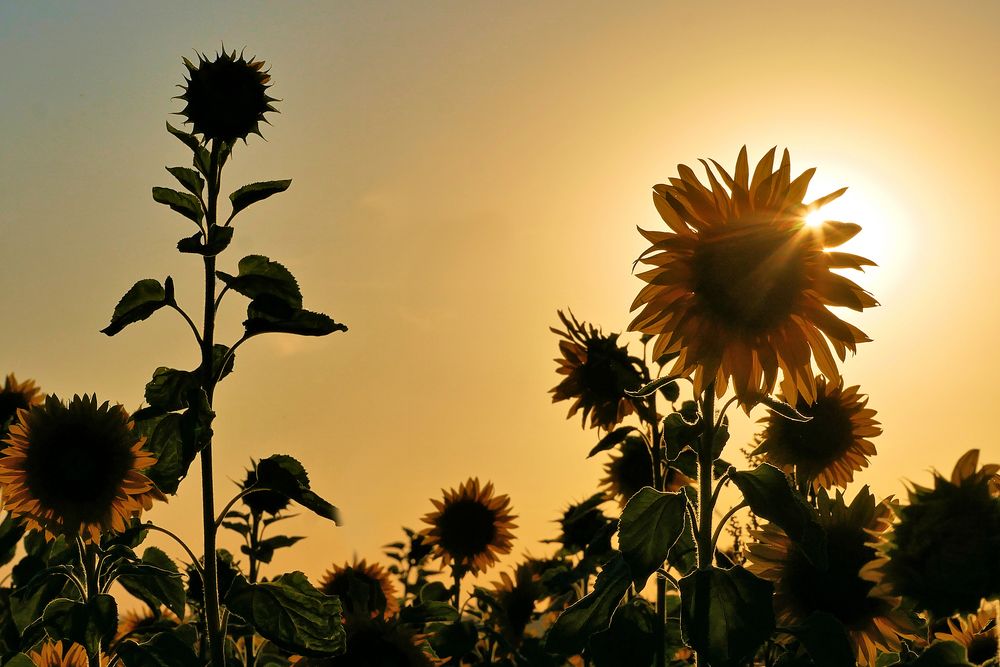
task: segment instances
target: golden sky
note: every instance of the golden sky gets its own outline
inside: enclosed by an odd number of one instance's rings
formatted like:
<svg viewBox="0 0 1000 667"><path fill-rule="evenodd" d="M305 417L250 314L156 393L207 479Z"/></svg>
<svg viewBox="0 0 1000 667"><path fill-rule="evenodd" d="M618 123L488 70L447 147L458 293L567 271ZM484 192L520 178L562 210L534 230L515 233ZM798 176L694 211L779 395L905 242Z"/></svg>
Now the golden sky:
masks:
<svg viewBox="0 0 1000 667"><path fill-rule="evenodd" d="M744 143L753 161L772 146L789 147L794 172L818 166L811 196L849 185L838 212L865 226L851 246L881 265L857 279L883 306L849 318L874 338L843 366L848 383L862 385L885 428L869 472L860 477L881 496L903 492L902 478L927 482L930 468L948 471L962 451L978 446L986 460L1000 461L1000 440L995 433L1000 229L995 205L1000 104L999 3L992 2L577 2L0 3L0 263L3 281L0 373L12 371L61 396L91 391L134 410L156 366L195 367L197 356L185 323L167 311L110 339L100 334L121 294L138 278L174 276L181 302L196 312L201 262L173 248L191 229L149 196L152 185L171 185L163 166L186 164L187 150L163 131L184 73L181 56L243 46L270 65L280 115L236 151L224 184L226 193L251 180L293 178L292 189L241 215L233 245L219 263L227 271L245 254L261 253L285 264L300 280L307 308L326 312L351 329L320 340L266 335L240 348L234 373L216 393L216 465L220 502L252 458L287 452L305 463L315 488L343 510L343 528L303 515L285 525L309 539L277 557L267 575L300 568L315 579L334 561L373 557L431 508L429 498L473 475L493 480L519 514L515 553L543 554L560 510L594 492L602 461L583 459L595 438L546 393L555 385L556 308L566 308L612 332L624 329L640 281L631 275L631 262L647 245L634 228L663 226L652 205L649 188L675 174L676 164L712 157L730 168ZM198 544L196 465L177 496L149 516ZM245 303L236 295L223 306L222 340L236 340ZM756 414L735 416L733 451L750 439Z"/></svg>

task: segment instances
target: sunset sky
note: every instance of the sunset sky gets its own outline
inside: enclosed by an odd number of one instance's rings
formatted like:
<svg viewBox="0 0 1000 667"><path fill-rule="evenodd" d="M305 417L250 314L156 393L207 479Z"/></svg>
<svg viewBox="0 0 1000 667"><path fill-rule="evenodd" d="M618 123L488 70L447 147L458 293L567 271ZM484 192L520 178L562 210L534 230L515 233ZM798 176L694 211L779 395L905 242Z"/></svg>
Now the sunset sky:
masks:
<svg viewBox="0 0 1000 667"><path fill-rule="evenodd" d="M0 375L11 371L63 397L86 392L135 409L156 366L192 368L198 363L190 332L176 314L164 311L110 339L100 333L120 296L139 278L173 276L181 303L197 312L202 264L174 247L190 230L183 219L150 199L151 186L173 186L164 166L186 165L190 154L163 129L165 120L177 124L184 55L242 47L270 65L280 114L236 150L225 175L225 194L250 181L293 178L291 189L243 214L219 268L232 272L241 256L261 253L287 265L302 285L306 308L326 312L351 329L322 339L264 336L245 344L215 400L217 492L221 506L252 457L289 453L306 464L315 489L343 510L343 527L303 514L285 525L308 540L278 556L265 575L301 568L315 580L335 561L374 557L431 509L429 498L473 475L493 481L519 515L515 553L546 554L561 509L594 493L604 460L583 458L596 439L547 394L556 383L556 309L565 308L611 332L625 329L639 282L631 263L647 245L634 228L666 229L651 203L650 187L676 174L676 165L711 157L730 168L744 143L754 161L772 146L790 149L794 174L817 166L811 196L850 186L830 216L859 222L865 229L848 247L880 264L856 279L883 304L878 309L845 316L874 338L843 366L847 383L862 385L885 428L870 470L859 477L881 496L904 493L903 478L926 483L932 468L948 472L963 451L978 446L987 461L1000 461L1000 439L996 434L1000 263L995 181L1000 166L998 2L891 2L290 2L5 2L0 5L0 264L3 273ZM148 515L198 545L200 492L196 465L178 495ZM221 341L237 339L246 301L234 294L223 305ZM731 461L754 432L755 413L735 416Z"/></svg>

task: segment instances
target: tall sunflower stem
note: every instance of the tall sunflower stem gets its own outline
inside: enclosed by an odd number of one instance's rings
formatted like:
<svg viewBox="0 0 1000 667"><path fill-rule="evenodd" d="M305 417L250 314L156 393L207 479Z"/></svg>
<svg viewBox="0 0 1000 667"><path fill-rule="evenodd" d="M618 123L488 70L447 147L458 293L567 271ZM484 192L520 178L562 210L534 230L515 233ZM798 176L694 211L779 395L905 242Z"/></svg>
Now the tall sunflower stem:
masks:
<svg viewBox="0 0 1000 667"><path fill-rule="evenodd" d="M666 579L658 573L655 578L656 592L656 621L654 625L655 659L654 666L659 667L666 667L667 658L666 653ZM653 469L654 489L661 492L665 490L665 477L663 467L663 447L656 408L656 391L648 398L648 404L651 417L651 445L650 449Z"/></svg>
<svg viewBox="0 0 1000 667"><path fill-rule="evenodd" d="M99 554L98 553L98 545L91 543L84 546L81 541L80 546L85 549L81 553L85 570L86 590L86 594L85 598L87 602L94 600L100 593L100 585L98 567ZM88 663L89 667L102 667L102 660L100 646L94 654L88 653Z"/></svg>
<svg viewBox="0 0 1000 667"><path fill-rule="evenodd" d="M697 554L697 566L699 571L707 571L711 569L714 555L713 540L713 451L716 432L715 411L715 384L713 380L706 388L701 399L702 422L704 426L697 453L698 463L698 511L699 517L696 534ZM708 605L699 605L701 617L695 620L695 626L705 628L709 627ZM706 667L707 663L696 652L696 664L700 667Z"/></svg>

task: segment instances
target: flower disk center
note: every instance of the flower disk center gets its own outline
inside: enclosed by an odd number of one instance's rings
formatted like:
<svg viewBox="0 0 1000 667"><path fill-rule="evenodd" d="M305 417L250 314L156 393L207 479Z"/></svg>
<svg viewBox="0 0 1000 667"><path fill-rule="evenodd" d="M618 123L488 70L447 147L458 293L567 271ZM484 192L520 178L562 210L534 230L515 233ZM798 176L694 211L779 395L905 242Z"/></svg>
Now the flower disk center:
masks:
<svg viewBox="0 0 1000 667"><path fill-rule="evenodd" d="M472 558L484 552L492 542L496 534L496 519L495 512L476 500L458 500L445 507L438 522L440 529L440 541L442 548L458 559Z"/></svg>

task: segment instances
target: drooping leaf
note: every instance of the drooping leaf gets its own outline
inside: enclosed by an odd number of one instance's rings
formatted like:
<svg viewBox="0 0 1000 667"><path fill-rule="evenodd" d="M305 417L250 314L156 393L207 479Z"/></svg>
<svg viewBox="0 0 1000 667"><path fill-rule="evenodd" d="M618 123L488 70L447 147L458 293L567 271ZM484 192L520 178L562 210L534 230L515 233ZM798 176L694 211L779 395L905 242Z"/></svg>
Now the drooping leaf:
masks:
<svg viewBox="0 0 1000 667"><path fill-rule="evenodd" d="M664 564L670 549L676 542L684 529L686 497L680 492L668 493L660 492L645 486L629 500L622 513L619 524L619 547L631 573L633 582L638 590L644 588L649 576Z"/></svg>
<svg viewBox="0 0 1000 667"><path fill-rule="evenodd" d="M86 648L88 653L92 655L107 647L108 643L114 636L118 622L117 606L114 597L100 593L84 603L65 598L59 598L49 603L45 608L41 621L47 635L55 641L62 640L78 643Z"/></svg>
<svg viewBox="0 0 1000 667"><path fill-rule="evenodd" d="M728 570L714 568L694 571L680 580L681 602L681 627L686 643L697 651L700 657L713 667L736 667L745 663L771 635L775 626L772 603L773 585L738 566Z"/></svg>
<svg viewBox="0 0 1000 667"><path fill-rule="evenodd" d="M800 624L789 630L793 635L797 637L812 659L815 667L842 667L855 664L856 658L845 628L837 618L825 612L818 611L813 613Z"/></svg>
<svg viewBox="0 0 1000 667"><path fill-rule="evenodd" d="M230 374L234 369L235 359L235 355L229 356L227 360L226 358L229 353L229 347L221 344L214 344L212 357L213 377L220 381ZM225 365L222 364L225 359Z"/></svg>
<svg viewBox="0 0 1000 667"><path fill-rule="evenodd" d="M185 217L200 225L204 214L200 203L196 197L190 194L177 191L169 188L159 187L152 187L152 197L154 201L168 206Z"/></svg>
<svg viewBox="0 0 1000 667"><path fill-rule="evenodd" d="M186 597L184 583L176 564L166 553L155 547L149 547L144 551L141 561L133 563L126 563L120 566L118 582L131 594L146 603L155 613L162 604L180 618L184 618Z"/></svg>
<svg viewBox="0 0 1000 667"><path fill-rule="evenodd" d="M622 426L606 434L589 452L587 458L591 458L598 453L609 450L613 448L625 440L630 433L638 430L634 427L630 426Z"/></svg>
<svg viewBox="0 0 1000 667"><path fill-rule="evenodd" d="M271 297L285 304L292 309L302 309L302 296L297 281L288 269L279 263L261 255L248 255L238 262L238 274L234 276L220 271L216 274L229 288L253 300L263 297Z"/></svg>
<svg viewBox="0 0 1000 667"><path fill-rule="evenodd" d="M329 596L314 588L302 572L282 574L270 582L250 584L241 575L235 579L225 599L228 608L247 622L262 636L286 650L304 655L317 656L333 655L343 652L346 644L345 632L341 622L341 604L337 596Z"/></svg>
<svg viewBox="0 0 1000 667"><path fill-rule="evenodd" d="M636 398L644 398L654 393L659 389L679 379L682 376L665 376L656 379L644 385L635 391L625 390L626 395Z"/></svg>
<svg viewBox="0 0 1000 667"><path fill-rule="evenodd" d="M266 333L287 333L308 336L323 336L338 331L347 331L346 325L338 323L327 315L298 308L293 308L283 301L268 295L255 298L248 306L247 318L243 323L248 336Z"/></svg>
<svg viewBox="0 0 1000 667"><path fill-rule="evenodd" d="M116 648L116 654L122 661L125 667L201 667L203 663L193 648L197 639L197 633L191 625L185 624L170 631L158 633L142 644L129 640L123 642Z"/></svg>
<svg viewBox="0 0 1000 667"><path fill-rule="evenodd" d="M703 426L700 420L690 424L680 412L673 412L662 420L662 435L668 460L674 460L679 456L681 451L686 447L695 445L702 431Z"/></svg>
<svg viewBox="0 0 1000 667"><path fill-rule="evenodd" d="M197 232L191 236L181 239L177 244L178 251L182 253L196 254L207 257L217 256L229 246L234 236L234 231L233 227L213 226L208 231L208 239L206 243L202 232Z"/></svg>
<svg viewBox="0 0 1000 667"><path fill-rule="evenodd" d="M614 613L633 580L629 568L621 554L616 554L603 568L597 578L593 591L563 611L548 633L546 640L546 649L552 652L570 655L582 652L592 634L608 629Z"/></svg>
<svg viewBox="0 0 1000 667"><path fill-rule="evenodd" d="M310 489L308 476L303 466L293 457L286 455L272 455L260 461L256 467L257 485L280 493L320 516L328 519L339 525L340 519L338 509Z"/></svg>
<svg viewBox="0 0 1000 667"><path fill-rule="evenodd" d="M745 500L754 514L773 523L785 531L789 538L798 544L807 558L821 570L827 567L826 536L815 511L801 495L796 493L786 475L776 467L766 463L760 465L752 471L729 471L730 479L741 491Z"/></svg>
<svg viewBox="0 0 1000 667"><path fill-rule="evenodd" d="M301 536L288 536L280 535L267 538L259 542L253 552L256 559L264 563L270 563L273 557L275 550L292 546L296 543L305 538ZM251 555L251 549L246 545L241 545L241 552L247 555Z"/></svg>
<svg viewBox="0 0 1000 667"><path fill-rule="evenodd" d="M201 175L197 171L184 167L166 167L167 171L176 178L179 183L195 196L200 196L204 188L205 182Z"/></svg>
<svg viewBox="0 0 1000 667"><path fill-rule="evenodd" d="M163 285L155 279L144 279L135 283L120 300L114 310L110 324L100 332L112 337L128 325L146 319L160 309L174 303L174 292L172 279L168 276Z"/></svg>
<svg viewBox="0 0 1000 667"><path fill-rule="evenodd" d="M232 217L252 204L284 191L291 185L291 179L287 180L283 180L259 182L249 184L242 187L230 194L230 198L232 205Z"/></svg>
<svg viewBox="0 0 1000 667"><path fill-rule="evenodd" d="M192 394L201 387L201 382L196 373L164 367L159 367L154 372L152 378L145 388L145 400L151 407L166 411L180 410L189 406Z"/></svg>
<svg viewBox="0 0 1000 667"><path fill-rule="evenodd" d="M208 151L195 136L182 130L175 128L168 123L166 125L168 132L175 136L191 150L193 154L193 164L201 174L208 176L209 171L210 155Z"/></svg>
<svg viewBox="0 0 1000 667"><path fill-rule="evenodd" d="M767 395L759 397L759 401L765 405L771 410L780 416L790 421L801 422L807 422L813 418L800 413L792 405Z"/></svg>

